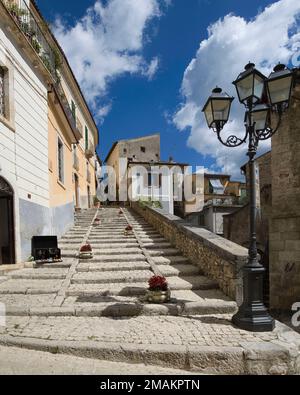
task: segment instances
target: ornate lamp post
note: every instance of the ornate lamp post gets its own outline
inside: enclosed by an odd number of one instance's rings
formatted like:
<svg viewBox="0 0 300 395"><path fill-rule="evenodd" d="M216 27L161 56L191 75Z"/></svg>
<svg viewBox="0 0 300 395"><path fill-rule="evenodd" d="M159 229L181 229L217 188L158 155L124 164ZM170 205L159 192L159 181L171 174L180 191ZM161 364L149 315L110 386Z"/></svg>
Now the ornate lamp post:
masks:
<svg viewBox="0 0 300 395"><path fill-rule="evenodd" d="M216 134L218 139L225 147L237 147L248 142L248 149L250 176L250 232L249 259L247 264L243 269L243 303L240 307L238 312L233 318L233 323L238 327L245 330L256 332L273 331L275 324L263 302L263 279L265 270L259 262L256 239L256 189L255 158L260 141L269 139L276 133L280 126L283 112L288 108L290 100L293 81L293 72L281 64L276 66L273 73L267 78L255 68L254 63L249 63L238 77L233 83L236 87L239 100L246 108L245 119L246 134L242 139L233 134L224 140L221 133L229 118L230 108L234 98L229 96L217 87L207 101L203 109L208 125ZM271 113L276 114L277 118L277 123L275 127L271 127ZM268 99L264 105L262 98L267 94Z"/></svg>

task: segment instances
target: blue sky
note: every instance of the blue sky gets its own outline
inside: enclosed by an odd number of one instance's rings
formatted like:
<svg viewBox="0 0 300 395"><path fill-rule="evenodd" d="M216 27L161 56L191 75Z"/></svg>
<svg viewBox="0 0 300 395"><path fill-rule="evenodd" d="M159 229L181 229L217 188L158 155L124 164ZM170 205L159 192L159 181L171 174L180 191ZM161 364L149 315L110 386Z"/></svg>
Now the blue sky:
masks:
<svg viewBox="0 0 300 395"><path fill-rule="evenodd" d="M257 0L246 1L230 0L122 0L99 0L92 15L87 13L87 8L95 6L95 0L70 1L38 0L37 4L47 20L55 24L55 33L70 58L75 72L97 118L100 131L100 154L103 160L114 141L161 132L162 158L167 160L170 155L178 161L206 167L212 170L232 173L235 178L239 177L239 168L246 160L246 146L237 150L222 149L211 132L207 131L200 111L209 92L216 84L220 84L230 93L234 94L230 84L248 61L255 60L267 74L279 60L288 62L299 41L299 19L300 7L295 0L281 0L277 2ZM233 120L230 126L237 131L242 130L241 109L236 102L232 115ZM97 37L83 36L89 27L96 30L94 36L99 35L99 50L97 46ZM86 41L90 43L91 52L98 54L92 56L85 47ZM113 10L113 6L124 9L119 15ZM132 19L126 26L126 15L131 15ZM88 22L82 21L82 17L90 15ZM87 73L82 72L87 65L91 67ZM207 46L202 42L210 36ZM260 152L270 148L265 144ZM132 40L121 40L128 35ZM125 29L119 34L119 26ZM130 7L125 10L125 2ZM199 50L201 41L203 48Z"/></svg>

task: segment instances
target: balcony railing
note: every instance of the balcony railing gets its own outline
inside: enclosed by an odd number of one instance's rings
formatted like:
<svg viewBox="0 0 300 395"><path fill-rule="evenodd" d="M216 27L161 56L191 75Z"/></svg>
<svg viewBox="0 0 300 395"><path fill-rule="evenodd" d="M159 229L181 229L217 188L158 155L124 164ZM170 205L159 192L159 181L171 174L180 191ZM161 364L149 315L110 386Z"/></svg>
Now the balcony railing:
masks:
<svg viewBox="0 0 300 395"><path fill-rule="evenodd" d="M39 22L37 20L32 11L25 0L0 0L3 4L27 39L36 53L40 58L45 66L51 74L55 81L58 79L57 69L58 69L61 63L60 53L50 45L45 36Z"/></svg>
<svg viewBox="0 0 300 395"><path fill-rule="evenodd" d="M59 98L60 102L64 109L64 111L67 117L72 128L74 134L78 141L83 137L83 131L79 129L75 118L74 117L68 101L61 84L62 83L58 82L53 86L56 91Z"/></svg>
<svg viewBox="0 0 300 395"><path fill-rule="evenodd" d="M93 158L95 154L95 148L93 144L89 141L88 147L86 148L85 153L86 158L89 159Z"/></svg>

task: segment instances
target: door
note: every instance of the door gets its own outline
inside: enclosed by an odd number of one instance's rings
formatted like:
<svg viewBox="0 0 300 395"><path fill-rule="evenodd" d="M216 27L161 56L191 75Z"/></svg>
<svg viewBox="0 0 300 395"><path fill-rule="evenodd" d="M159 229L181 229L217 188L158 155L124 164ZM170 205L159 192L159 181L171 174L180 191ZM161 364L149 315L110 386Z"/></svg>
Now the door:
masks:
<svg viewBox="0 0 300 395"><path fill-rule="evenodd" d="M14 223L14 210L13 191L9 184L2 178L0 176L0 265L6 265L15 264L15 246Z"/></svg>
<svg viewBox="0 0 300 395"><path fill-rule="evenodd" d="M88 207L90 210L91 206L91 199L90 188L88 185L87 189L88 201Z"/></svg>
<svg viewBox="0 0 300 395"><path fill-rule="evenodd" d="M79 182L77 174L74 175L75 179L75 208L80 208L79 197Z"/></svg>

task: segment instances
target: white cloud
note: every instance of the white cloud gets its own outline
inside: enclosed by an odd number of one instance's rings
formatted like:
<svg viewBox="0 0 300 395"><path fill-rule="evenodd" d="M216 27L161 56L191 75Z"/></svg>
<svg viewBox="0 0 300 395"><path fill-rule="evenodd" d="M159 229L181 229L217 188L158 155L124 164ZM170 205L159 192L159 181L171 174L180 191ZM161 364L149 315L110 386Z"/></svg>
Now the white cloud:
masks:
<svg viewBox="0 0 300 395"><path fill-rule="evenodd" d="M143 74L150 80L152 80L154 77L159 67L159 61L158 57L155 57L150 63L147 69L148 70L145 70Z"/></svg>
<svg viewBox="0 0 300 395"><path fill-rule="evenodd" d="M208 38L202 41L194 59L190 63L185 72L181 89L184 98L184 102L179 110L174 116L174 122L179 130L190 129L190 135L188 139L188 145L204 155L209 155L215 158L215 167L232 174L236 177L240 175L239 166L246 162L246 146L234 149L224 147L220 144L212 131L208 130L201 110L212 89L217 85L221 87L230 94L236 96L235 89L231 83L243 69L244 65L251 61L267 76L278 61L288 64L299 41L300 28L297 19L300 15L300 2L293 0L280 0L266 8L253 19L248 21L241 17L230 14L208 27ZM224 130L225 136L230 131L239 133L244 130L243 121L244 110L236 98L232 110L231 121ZM259 152L266 151L270 147L268 143L263 143Z"/></svg>
<svg viewBox="0 0 300 395"><path fill-rule="evenodd" d="M158 68L159 62L156 57L147 63L142 54L144 43L144 34L149 22L153 19L161 16L162 8L169 4L164 0L109 0L105 2L101 0L97 0L93 7L89 8L84 16L72 27L66 26L59 18L54 25L54 33L64 49L77 78L88 100L96 111L96 103L107 94L109 81L125 73L138 73L152 79ZM97 111L104 114L110 108L106 105L103 110Z"/></svg>

